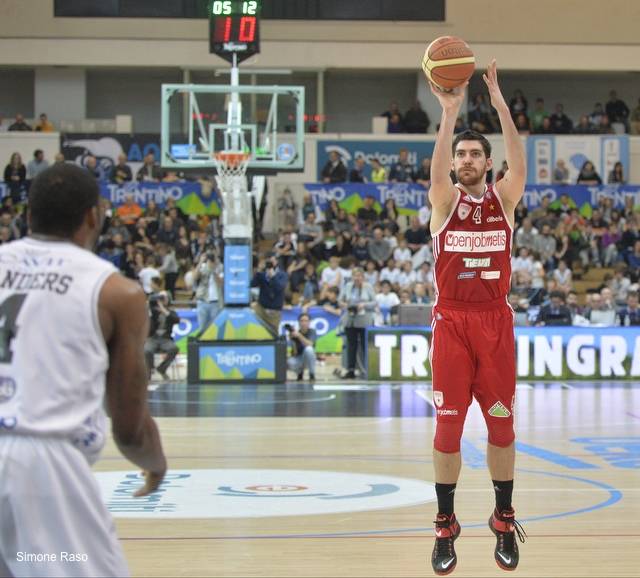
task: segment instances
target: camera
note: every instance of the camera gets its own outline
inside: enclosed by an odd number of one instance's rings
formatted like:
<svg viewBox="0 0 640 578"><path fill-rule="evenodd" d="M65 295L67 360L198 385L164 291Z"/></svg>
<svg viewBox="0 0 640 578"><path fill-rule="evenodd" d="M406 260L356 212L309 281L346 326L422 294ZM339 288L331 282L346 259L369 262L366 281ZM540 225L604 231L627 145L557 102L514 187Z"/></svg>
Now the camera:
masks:
<svg viewBox="0 0 640 578"><path fill-rule="evenodd" d="M283 328L288 332L293 332L294 330L294 328L291 324L287 323L283 325Z"/></svg>
<svg viewBox="0 0 640 578"><path fill-rule="evenodd" d="M216 259L216 254L214 251L210 251L210 250L206 252L206 257L208 261L215 261Z"/></svg>
<svg viewBox="0 0 640 578"><path fill-rule="evenodd" d="M347 309L349 314L352 315L357 315L358 311L358 306L356 305L349 305Z"/></svg>
<svg viewBox="0 0 640 578"><path fill-rule="evenodd" d="M269 270L274 268L274 265L272 261L267 261L265 264L265 269L268 270Z"/></svg>

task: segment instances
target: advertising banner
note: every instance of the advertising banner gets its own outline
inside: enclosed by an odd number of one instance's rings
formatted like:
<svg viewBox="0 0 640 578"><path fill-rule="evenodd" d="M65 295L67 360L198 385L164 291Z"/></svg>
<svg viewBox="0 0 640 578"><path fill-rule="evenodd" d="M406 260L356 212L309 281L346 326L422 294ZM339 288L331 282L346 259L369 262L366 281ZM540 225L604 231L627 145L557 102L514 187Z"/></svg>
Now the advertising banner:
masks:
<svg viewBox="0 0 640 578"><path fill-rule="evenodd" d="M528 179L531 184L552 184L553 170L558 160L562 159L569 170L569 183L576 183L580 170L586 161L591 161L605 184L609 174L616 162L622 162L624 169L624 174L629 175L630 159L629 137L625 135L534 135L527 138Z"/></svg>
<svg viewBox="0 0 640 578"><path fill-rule="evenodd" d="M636 379L640 376L640 329L630 327L572 327L562 328L540 327L530 328L518 326L515 330L516 341L517 379L563 380ZM368 378L376 380L430 381L431 371L429 362L430 328L414 327L401 327L381 328L374 327L367 330L367 358Z"/></svg>
<svg viewBox="0 0 640 578"><path fill-rule="evenodd" d="M252 260L251 247L249 243L235 244L232 242L226 242L224 249L224 303L231 305L248 305L250 302L250 286L252 270Z"/></svg>
<svg viewBox="0 0 640 578"><path fill-rule="evenodd" d="M419 184L409 183L351 184L347 183L341 184L305 184L305 190L311 194L313 203L323 212L331 200L337 200L340 207L344 208L347 213L356 213L364 204L364 197L369 196L374 197L377 210L380 211L386 201L391 198L395 200L399 213L405 215L415 215L421 207L425 206L427 199L427 190Z"/></svg>

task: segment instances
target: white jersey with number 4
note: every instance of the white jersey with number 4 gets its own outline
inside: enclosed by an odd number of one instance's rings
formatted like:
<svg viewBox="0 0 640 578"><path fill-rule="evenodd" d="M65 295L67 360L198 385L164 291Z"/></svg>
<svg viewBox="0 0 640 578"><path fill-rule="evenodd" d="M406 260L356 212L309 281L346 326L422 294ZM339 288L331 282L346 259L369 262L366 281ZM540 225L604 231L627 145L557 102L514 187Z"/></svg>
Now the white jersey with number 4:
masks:
<svg viewBox="0 0 640 578"><path fill-rule="evenodd" d="M108 355L98 317L98 297L105 280L118 270L111 264L69 242L46 242L28 238L0 246L0 436L19 434L67 439L83 453L92 464L104 445L106 420L103 405Z"/></svg>

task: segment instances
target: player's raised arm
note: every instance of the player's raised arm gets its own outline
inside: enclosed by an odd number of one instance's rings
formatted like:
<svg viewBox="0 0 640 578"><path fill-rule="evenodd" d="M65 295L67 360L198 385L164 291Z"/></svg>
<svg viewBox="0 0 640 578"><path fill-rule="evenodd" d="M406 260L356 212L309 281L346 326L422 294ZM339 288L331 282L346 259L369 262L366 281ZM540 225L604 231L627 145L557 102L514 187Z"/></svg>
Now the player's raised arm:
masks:
<svg viewBox="0 0 640 578"><path fill-rule="evenodd" d="M523 196L526 179L526 157L523 143L514 123L508 106L501 92L498 82L497 75L496 60L494 59L489 65L483 78L488 88L492 106L496 109L502 129L505 145L505 152L508 169L504 177L496 184L496 188L502 199L510 209L514 209L517 204Z"/></svg>
<svg viewBox="0 0 640 578"><path fill-rule="evenodd" d="M150 414L147 401L148 376L144 356L144 344L148 334L148 318L146 298L140 286L119 275L112 275L105 283L99 298L100 321L109 350L110 366L107 375L106 395L108 411L112 420L112 429L115 442L124 456L144 471L146 483L136 495L144 495L157 489L164 477L167 467L157 426Z"/></svg>
<svg viewBox="0 0 640 578"><path fill-rule="evenodd" d="M444 92L431 83L430 84L432 93L436 96L442 107L442 115L432 159L431 172L431 186L429 192L429 199L434 211L447 214L456 198L457 192L451 180L450 174L452 169L452 149L454 128L466 93L466 84L449 92Z"/></svg>

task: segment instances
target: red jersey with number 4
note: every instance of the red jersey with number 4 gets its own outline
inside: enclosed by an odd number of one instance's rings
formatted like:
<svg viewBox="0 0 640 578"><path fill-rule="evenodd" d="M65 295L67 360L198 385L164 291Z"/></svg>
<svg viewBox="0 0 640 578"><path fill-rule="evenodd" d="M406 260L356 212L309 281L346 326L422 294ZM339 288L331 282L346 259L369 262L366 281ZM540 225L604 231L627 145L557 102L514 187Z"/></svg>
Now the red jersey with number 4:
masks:
<svg viewBox="0 0 640 578"><path fill-rule="evenodd" d="M433 234L433 249L435 261L434 281L437 305L468 309L481 309L507 303L511 277L511 258L512 230L503 208L501 200L492 185L487 185L483 197L476 200L458 185L458 197L453 209L442 227Z"/></svg>

